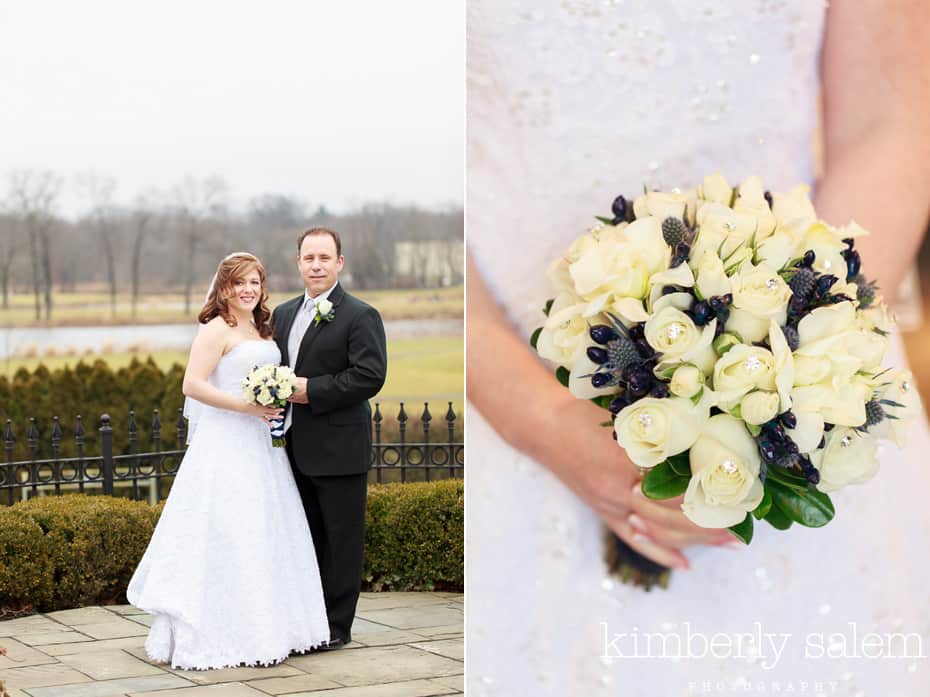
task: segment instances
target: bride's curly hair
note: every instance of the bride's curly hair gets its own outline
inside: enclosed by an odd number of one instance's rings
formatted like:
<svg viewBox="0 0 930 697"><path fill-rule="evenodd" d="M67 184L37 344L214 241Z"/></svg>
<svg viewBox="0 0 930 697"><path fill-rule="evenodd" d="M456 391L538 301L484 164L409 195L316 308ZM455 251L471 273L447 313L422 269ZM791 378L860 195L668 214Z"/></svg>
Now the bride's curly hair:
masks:
<svg viewBox="0 0 930 697"><path fill-rule="evenodd" d="M271 320L271 313L267 306L268 296L265 271L261 261L254 255L242 252L229 255L220 261L215 277L204 305L198 316L199 323L205 324L217 316L221 316L230 327L238 326L236 319L229 310L228 301L233 294L233 285L236 280L243 279L253 271L258 271L261 283L261 296L253 311L253 319L260 336L264 339L271 338L273 331Z"/></svg>

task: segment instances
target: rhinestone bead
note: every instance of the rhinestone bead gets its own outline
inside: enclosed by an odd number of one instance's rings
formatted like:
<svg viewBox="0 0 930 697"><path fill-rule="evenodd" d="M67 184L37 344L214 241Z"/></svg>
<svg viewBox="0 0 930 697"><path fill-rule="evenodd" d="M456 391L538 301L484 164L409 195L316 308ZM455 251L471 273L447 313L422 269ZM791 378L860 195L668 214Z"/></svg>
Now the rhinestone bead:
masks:
<svg viewBox="0 0 930 697"><path fill-rule="evenodd" d="M749 372L754 372L762 367L762 363L756 356L750 356L744 363L745 369Z"/></svg>
<svg viewBox="0 0 930 697"><path fill-rule="evenodd" d="M774 290L778 287L778 283L777 279L773 278L769 278L765 283L766 287L770 290Z"/></svg>
<svg viewBox="0 0 930 697"><path fill-rule="evenodd" d="M850 446L852 439L849 435L845 435L841 440L840 446L845 448Z"/></svg>
<svg viewBox="0 0 930 697"><path fill-rule="evenodd" d="M653 420L649 414L640 414L638 418L639 424L644 427L647 427L651 425Z"/></svg>
<svg viewBox="0 0 930 697"><path fill-rule="evenodd" d="M675 340L684 332L685 328L681 324L677 323L672 323L668 328L667 332L669 340Z"/></svg>
<svg viewBox="0 0 930 697"><path fill-rule="evenodd" d="M732 474L736 472L738 468L736 464L732 460L726 459L721 465L722 469L728 474Z"/></svg>

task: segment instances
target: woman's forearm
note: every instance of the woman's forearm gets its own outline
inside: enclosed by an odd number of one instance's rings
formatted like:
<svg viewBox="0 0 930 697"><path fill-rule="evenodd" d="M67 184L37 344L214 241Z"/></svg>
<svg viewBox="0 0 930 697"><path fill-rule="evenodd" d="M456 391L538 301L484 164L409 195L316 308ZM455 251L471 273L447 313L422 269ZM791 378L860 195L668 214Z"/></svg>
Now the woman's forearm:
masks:
<svg viewBox="0 0 930 697"><path fill-rule="evenodd" d="M222 391L207 381L193 377L185 376L182 386L182 391L184 395L209 406L241 413L246 402L235 396Z"/></svg>
<svg viewBox="0 0 930 697"><path fill-rule="evenodd" d="M853 219L872 234L856 240L856 247L862 256L864 273L871 280L876 280L885 299L891 302L901 280L912 263L926 228L930 209L930 160L923 142L930 134L921 134L895 129L893 124L887 124L856 143L827 156L824 175L817 184L814 202L819 216L831 224L842 225Z"/></svg>
<svg viewBox="0 0 930 697"><path fill-rule="evenodd" d="M583 410L579 423L587 426L579 436L585 435L604 418L603 411L592 404L579 401L556 380L552 371L539 361L529 345L528 339L518 335L475 269L475 264L469 258L467 282L468 327L467 332L467 392L469 400L510 444L553 469L572 459L572 445L566 442L564 425L557 422L570 410L574 421Z"/></svg>

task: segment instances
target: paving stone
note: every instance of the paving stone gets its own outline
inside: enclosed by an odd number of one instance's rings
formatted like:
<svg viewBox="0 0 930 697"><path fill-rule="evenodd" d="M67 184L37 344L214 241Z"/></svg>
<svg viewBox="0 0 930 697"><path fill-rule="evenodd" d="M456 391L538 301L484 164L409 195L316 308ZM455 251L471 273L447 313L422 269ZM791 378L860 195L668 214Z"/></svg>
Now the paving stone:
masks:
<svg viewBox="0 0 930 697"><path fill-rule="evenodd" d="M348 687L322 691L302 692L291 695L287 697L430 697L438 695L455 694L456 689L427 680L411 680L375 685Z"/></svg>
<svg viewBox="0 0 930 697"><path fill-rule="evenodd" d="M52 664L0 670L0 680L9 688L26 689L65 685L71 683L91 682L90 678L67 666L56 663Z"/></svg>
<svg viewBox="0 0 930 697"><path fill-rule="evenodd" d="M464 639L445 639L419 643L411 643L410 645L414 647L456 660L464 661Z"/></svg>
<svg viewBox="0 0 930 697"><path fill-rule="evenodd" d="M70 643L42 646L41 650L51 656L59 656L116 649L140 649L144 646L145 636L138 636L94 641L88 640L77 643Z"/></svg>
<svg viewBox="0 0 930 697"><path fill-rule="evenodd" d="M461 623L453 625L444 625L432 627L417 627L414 631L418 634L431 638L455 638L463 636L463 626Z"/></svg>
<svg viewBox="0 0 930 697"><path fill-rule="evenodd" d="M12 638L5 638L1 644L7 649L7 656L0 656L0 670L9 668L26 667L34 665L39 665L58 662L55 658L42 651L30 647Z"/></svg>
<svg viewBox="0 0 930 697"><path fill-rule="evenodd" d="M34 615L32 616L24 617L0 622L0 637L7 637L21 634L40 633L66 630L63 626L40 615Z"/></svg>
<svg viewBox="0 0 930 697"><path fill-rule="evenodd" d="M154 622L155 616L148 614L144 614L140 615L129 615L124 617L129 620L150 628Z"/></svg>
<svg viewBox="0 0 930 697"><path fill-rule="evenodd" d="M17 634L13 637L23 643L32 646L42 646L54 644L60 644L85 641L91 641L92 639L81 632L73 631L65 631Z"/></svg>
<svg viewBox="0 0 930 697"><path fill-rule="evenodd" d="M239 681L257 680L263 678L296 676L303 673L298 668L287 664L279 664L274 666L262 667L245 667L198 671L172 670L174 674L184 678L196 684L210 684Z"/></svg>
<svg viewBox="0 0 930 697"><path fill-rule="evenodd" d="M369 611L363 614L364 619L399 629L414 629L439 626L444 626L463 623L463 613L461 608L454 608L446 604L434 605L428 604L417 607L408 607Z"/></svg>
<svg viewBox="0 0 930 697"><path fill-rule="evenodd" d="M289 659L289 664L305 670L310 673L349 686L368 685L378 683L402 681L456 674L463 672L460 662L407 646L361 648L351 651L344 650Z"/></svg>
<svg viewBox="0 0 930 697"><path fill-rule="evenodd" d="M107 649L96 651L60 656L61 662L74 668L96 680L105 680L163 674L164 670L139 659L119 649Z"/></svg>
<svg viewBox="0 0 930 697"><path fill-rule="evenodd" d="M232 683L220 684L150 692L137 692L129 693L129 697L266 697L265 693L261 692L242 683Z"/></svg>
<svg viewBox="0 0 930 697"><path fill-rule="evenodd" d="M81 625L97 624L116 619L113 613L110 612L102 607L84 607L47 613L46 617L62 624L72 627L78 627Z"/></svg>
<svg viewBox="0 0 930 697"><path fill-rule="evenodd" d="M108 613L111 619L105 622L81 625L77 629L83 633L96 639L103 639L120 638L134 636L146 636L148 633L148 627L128 619L114 616L112 613Z"/></svg>
<svg viewBox="0 0 930 697"><path fill-rule="evenodd" d="M357 607L357 613L361 614L369 610L376 610L406 607L419 607L423 605L448 604L449 600L429 593L391 593L371 594L367 597L363 595L359 599Z"/></svg>
<svg viewBox="0 0 930 697"><path fill-rule="evenodd" d="M340 684L315 675L301 674L296 676L263 679L250 681L246 684L270 695L289 695L295 692L321 690L341 687Z"/></svg>
<svg viewBox="0 0 930 697"><path fill-rule="evenodd" d="M459 675L439 677L430 679L431 682L447 687L451 687L459 692L465 693L464 678L464 674Z"/></svg>
<svg viewBox="0 0 930 697"><path fill-rule="evenodd" d="M392 631L394 628L387 625L376 623L359 616L354 619L352 626L352 631L353 637L357 634L381 631Z"/></svg>
<svg viewBox="0 0 930 697"><path fill-rule="evenodd" d="M34 697L121 697L130 692L144 692L189 686L190 683L176 676L167 674L90 682L82 684L62 685L32 689L28 692Z"/></svg>
<svg viewBox="0 0 930 697"><path fill-rule="evenodd" d="M114 605L112 606L106 606L106 609L116 614L124 616L139 615L149 614L146 611L131 605Z"/></svg>
<svg viewBox="0 0 930 697"><path fill-rule="evenodd" d="M425 641L426 637L410 631L402 630L387 629L378 631L356 633L353 629L353 643L357 642L365 646L382 646L406 644L410 644L417 642Z"/></svg>

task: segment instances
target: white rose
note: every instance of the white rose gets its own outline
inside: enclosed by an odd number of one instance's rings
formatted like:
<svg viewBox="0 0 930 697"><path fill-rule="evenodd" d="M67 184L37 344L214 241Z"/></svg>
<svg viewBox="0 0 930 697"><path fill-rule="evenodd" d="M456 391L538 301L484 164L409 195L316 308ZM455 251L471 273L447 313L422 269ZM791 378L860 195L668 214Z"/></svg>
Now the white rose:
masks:
<svg viewBox="0 0 930 697"><path fill-rule="evenodd" d="M801 386L815 385L824 381L830 375L832 366L829 360L821 356L811 356L800 354L794 355L794 386Z"/></svg>
<svg viewBox="0 0 930 697"><path fill-rule="evenodd" d="M698 437L707 419L707 406L693 405L690 400L677 397L671 397L662 399L646 397L621 410L614 423L618 441L633 462L640 467L649 468L663 462L670 456L686 451Z"/></svg>
<svg viewBox="0 0 930 697"><path fill-rule="evenodd" d="M792 411L796 419L795 429L787 429L787 433L798 447L801 453L811 453L818 447L824 434L824 420L820 413L800 411L796 404Z"/></svg>
<svg viewBox="0 0 930 697"><path fill-rule="evenodd" d="M780 399L780 407L779 412L783 412L792 408L791 392L795 378L795 365L794 358L781 327L780 327L773 318L770 322L769 335L769 345L774 358L776 388Z"/></svg>
<svg viewBox="0 0 930 697"><path fill-rule="evenodd" d="M715 296L722 296L732 292L731 282L725 272L723 263L716 253L708 250L704 252L698 261L695 269L696 276L694 285L703 298L709 298Z"/></svg>
<svg viewBox="0 0 930 697"><path fill-rule="evenodd" d="M810 187L806 185L798 185L786 193L774 193L772 211L779 226L788 222L802 221L809 224L817 220L816 212L809 198Z"/></svg>
<svg viewBox="0 0 930 697"><path fill-rule="evenodd" d="M770 268L782 269L793 259L798 255L798 249L805 232L809 225L808 221L797 221L793 223L786 223L779 226L772 235L757 243L755 257L756 261L767 264Z"/></svg>
<svg viewBox="0 0 930 697"><path fill-rule="evenodd" d="M324 317L329 314L333 310L333 306L332 302L327 299L324 299L318 302L317 305L320 315Z"/></svg>
<svg viewBox="0 0 930 697"><path fill-rule="evenodd" d="M750 214L755 217L757 224L755 239L757 243L771 234L776 227L776 220L765 198L759 178L754 176L746 178L737 188L738 193L732 209L737 212Z"/></svg>
<svg viewBox="0 0 930 697"><path fill-rule="evenodd" d="M575 284L569 272L570 265L576 262L586 253L597 246L600 231L607 226L600 224L586 234L577 238L563 255L553 261L547 269L546 275L556 288L558 292L566 291L575 292ZM625 226L626 222L621 224Z"/></svg>
<svg viewBox="0 0 930 697"><path fill-rule="evenodd" d="M815 254L815 259L813 265L814 270L822 273L835 275L839 279L845 281L847 270L846 262L842 255L842 251L847 247L834 229L821 220L809 227L800 247L801 251L812 250Z"/></svg>
<svg viewBox="0 0 930 697"><path fill-rule="evenodd" d="M780 401L778 393L763 391L753 391L744 396L740 403L740 415L745 422L754 425L761 425L770 421L778 414Z"/></svg>
<svg viewBox="0 0 930 697"><path fill-rule="evenodd" d="M756 219L752 214L736 212L724 205L713 203L704 204L698 213L697 218L699 232L692 249L698 254L702 254L706 251L712 251L725 259L735 251L749 242L756 229Z"/></svg>
<svg viewBox="0 0 930 697"><path fill-rule="evenodd" d="M679 397L686 398L691 398L698 394L703 387L705 381L703 372L693 365L689 364L685 364L677 368L673 374L669 386L671 393Z"/></svg>
<svg viewBox="0 0 930 697"><path fill-rule="evenodd" d="M561 293L555 299L537 341L537 351L541 357L559 365L568 367L573 365L589 344L588 337L588 323L583 316L585 305L579 302L577 297L569 293Z"/></svg>
<svg viewBox="0 0 930 697"><path fill-rule="evenodd" d="M667 306L657 312L645 323L644 332L645 338L653 349L661 353L668 358L678 358L693 348L700 340L703 333L702 329L697 327L689 316L675 307Z"/></svg>
<svg viewBox="0 0 930 697"><path fill-rule="evenodd" d="M819 414L825 422L843 426L857 427L862 425L866 422L865 404L869 397L869 387L861 382L845 382L836 381L836 386L828 383L799 387L795 387L792 393L793 408L800 412L811 412Z"/></svg>
<svg viewBox="0 0 930 697"><path fill-rule="evenodd" d="M268 406L273 402L273 398L268 388L264 386L259 392L256 397L256 401L260 404L264 406Z"/></svg>
<svg viewBox="0 0 930 697"><path fill-rule="evenodd" d="M758 389L769 391L776 391L776 377L774 356L771 352L761 347L740 344L732 348L719 359L714 367L713 378L713 389L717 393L719 401L731 408L748 392Z"/></svg>
<svg viewBox="0 0 930 697"><path fill-rule="evenodd" d="M856 317L855 308L851 302L842 302L833 305L817 308L812 311L801 320L798 325L799 343L798 351L810 355L822 355L831 351L838 342L842 342L850 332L854 331Z"/></svg>
<svg viewBox="0 0 930 697"><path fill-rule="evenodd" d="M689 453L692 475L682 505L683 512L693 523L706 528L726 528L743 521L747 513L758 506L764 496L764 488L759 478L761 460L756 444L741 421L725 413L710 417Z"/></svg>
<svg viewBox="0 0 930 697"><path fill-rule="evenodd" d="M732 189L721 174L717 173L705 177L702 185L698 191L699 197L708 202L718 203L724 205L729 206L732 195Z"/></svg>
<svg viewBox="0 0 930 697"><path fill-rule="evenodd" d="M889 312L887 305L883 301L875 302L866 309L858 311L859 316L865 327L871 329L875 329L885 333L890 333L896 325L896 320L893 314Z"/></svg>
<svg viewBox="0 0 930 697"><path fill-rule="evenodd" d="M759 342L769 334L770 320L775 320L778 325L784 325L787 315L787 308L792 291L776 271L764 264L757 266L745 263L738 273L731 278L733 293L733 303L730 318L727 323L727 329L740 335L745 342L752 343Z"/></svg>
<svg viewBox="0 0 930 697"><path fill-rule="evenodd" d="M851 428L836 427L826 435L825 448L814 450L810 455L812 464L820 471L820 481L816 486L820 491L831 492L851 484L861 484L871 479L879 469L875 438Z"/></svg>
<svg viewBox="0 0 930 697"><path fill-rule="evenodd" d="M846 344L846 350L861 362L861 368L865 370L877 369L880 365L886 352L889 341L888 337L872 330L861 327L849 335Z"/></svg>
<svg viewBox="0 0 930 697"><path fill-rule="evenodd" d="M660 223L667 217L682 219L687 211L690 223L695 213L697 200L697 193L695 189L667 192L661 191L651 191L639 196L634 202L634 212L637 219L652 216L657 218Z"/></svg>

